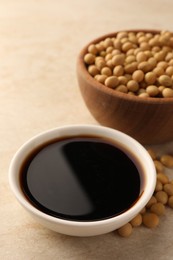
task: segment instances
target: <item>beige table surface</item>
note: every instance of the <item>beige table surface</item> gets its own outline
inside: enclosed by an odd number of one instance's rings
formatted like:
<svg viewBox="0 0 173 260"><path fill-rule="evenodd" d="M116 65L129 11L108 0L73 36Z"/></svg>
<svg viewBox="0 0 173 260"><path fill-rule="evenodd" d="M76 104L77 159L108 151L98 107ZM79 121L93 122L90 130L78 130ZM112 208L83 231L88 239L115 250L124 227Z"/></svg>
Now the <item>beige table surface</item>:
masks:
<svg viewBox="0 0 173 260"><path fill-rule="evenodd" d="M122 1L114 0L14 0L0 0L0 7L0 259L25 260L70 259L74 260L85 259L97 260L108 259L134 260L147 259L153 260L158 259L169 260L173 259L173 211L167 209L165 214L162 218L158 228L151 230L144 227L136 228L130 238L124 239L113 233L95 237L85 238L79 238L62 235L48 230L39 225L29 216L25 212L15 199L9 187L8 180L8 169L11 158L20 145L34 135L44 130L67 124L75 124L82 123L97 124L85 106L80 94L76 78L76 60L79 50L92 39L103 34L118 30L136 28L152 28L173 30L173 0L126 0ZM173 142L156 147L159 152L168 151L173 151Z"/></svg>

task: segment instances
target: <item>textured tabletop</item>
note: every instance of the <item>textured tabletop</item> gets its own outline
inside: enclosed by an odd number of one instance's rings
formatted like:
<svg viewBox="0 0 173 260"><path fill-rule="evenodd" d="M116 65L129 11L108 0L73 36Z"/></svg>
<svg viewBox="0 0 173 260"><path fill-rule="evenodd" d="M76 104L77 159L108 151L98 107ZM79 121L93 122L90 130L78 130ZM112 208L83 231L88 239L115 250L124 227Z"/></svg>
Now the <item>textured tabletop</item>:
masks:
<svg viewBox="0 0 173 260"><path fill-rule="evenodd" d="M0 7L0 185L0 260L42 260L53 259L64 260L68 259L73 260L102 260L106 259L135 260L169 260L173 259L173 211L167 208L165 214L161 219L159 226L153 230L143 227L135 228L131 237L124 239L113 232L108 234L94 237L84 238L70 237L53 232L41 226L26 213L13 196L8 183L8 170L10 161L13 155L20 146L31 137L45 130L59 126L79 123L98 124L89 112L82 99L76 77L76 59L81 48L91 40L103 34L119 30L145 28L154 29L173 30L173 0L154 0L150 1L132 0L119 1L115 0L62 0L0 0ZM173 143L153 147L160 153L165 152L173 152Z"/></svg>

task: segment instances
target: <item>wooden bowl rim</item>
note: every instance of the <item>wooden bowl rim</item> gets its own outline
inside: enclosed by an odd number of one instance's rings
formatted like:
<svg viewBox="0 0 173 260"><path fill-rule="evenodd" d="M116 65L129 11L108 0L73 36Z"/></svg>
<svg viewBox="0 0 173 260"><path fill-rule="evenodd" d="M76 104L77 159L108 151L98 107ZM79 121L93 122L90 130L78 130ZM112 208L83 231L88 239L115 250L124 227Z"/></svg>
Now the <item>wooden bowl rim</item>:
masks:
<svg viewBox="0 0 173 260"><path fill-rule="evenodd" d="M109 37L113 37L117 35L117 33L124 31L129 32L140 32L151 33L155 34L160 33L160 30L150 29L140 29L142 30L137 29L133 29L131 30L123 30L110 33L101 36L96 38L83 47L80 52L77 61L77 72L79 73L81 72L90 85L108 95L110 95L120 99L127 100L133 102L137 102L147 104L147 103L152 104L160 104L165 105L172 104L173 106L173 98L161 98L151 97L139 98L138 96L128 95L125 93L119 92L107 87L103 84L100 83L93 78L88 72L86 66L84 62L84 56L87 52L89 44L94 44L99 42Z"/></svg>

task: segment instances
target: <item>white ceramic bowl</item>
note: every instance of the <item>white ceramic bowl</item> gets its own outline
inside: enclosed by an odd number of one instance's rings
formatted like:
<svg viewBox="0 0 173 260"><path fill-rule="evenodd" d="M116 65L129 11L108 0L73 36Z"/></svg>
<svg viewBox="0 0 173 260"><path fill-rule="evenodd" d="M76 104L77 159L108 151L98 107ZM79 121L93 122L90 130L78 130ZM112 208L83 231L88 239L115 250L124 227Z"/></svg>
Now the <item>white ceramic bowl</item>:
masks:
<svg viewBox="0 0 173 260"><path fill-rule="evenodd" d="M156 174L154 165L152 160L145 148L134 139L123 133L113 129L101 126L87 125L69 125L50 130L42 133L34 137L25 143L15 154L11 162L9 170L9 182L12 190L15 196L22 206L40 223L44 226L59 233L76 236L94 236L110 232L120 227L128 222L139 213L149 200L153 193L156 181ZM113 217L104 220L84 222L85 221L77 221L65 220L55 217L46 214L36 208L28 201L23 193L20 185L19 176L20 169L23 162L29 153L41 144L56 138L67 136L77 136L79 135L91 135L104 137L114 140L112 141L118 143L132 154L131 158L133 162L135 156L144 170L145 178L144 191L135 204L129 209L123 213Z"/></svg>

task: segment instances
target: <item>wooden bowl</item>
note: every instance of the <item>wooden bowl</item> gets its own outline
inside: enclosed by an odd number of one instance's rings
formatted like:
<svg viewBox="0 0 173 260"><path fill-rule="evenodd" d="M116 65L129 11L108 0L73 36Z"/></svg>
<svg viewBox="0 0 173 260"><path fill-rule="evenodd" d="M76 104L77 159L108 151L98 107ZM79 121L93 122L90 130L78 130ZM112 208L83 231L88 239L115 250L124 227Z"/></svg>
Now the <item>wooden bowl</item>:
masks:
<svg viewBox="0 0 173 260"><path fill-rule="evenodd" d="M161 143L173 140L173 98L159 98L153 97L145 98L141 98L123 93L113 90L98 82L88 73L84 60L84 56L87 52L88 46L92 43L97 43L106 38L116 36L116 33L111 33L96 39L91 42L81 50L77 62L77 77L81 93L86 105L93 116L100 124L119 130L131 136L143 144L154 144ZM151 32L155 34L161 32L156 30L142 30L145 32ZM140 30L129 30L132 31L139 32Z"/></svg>

